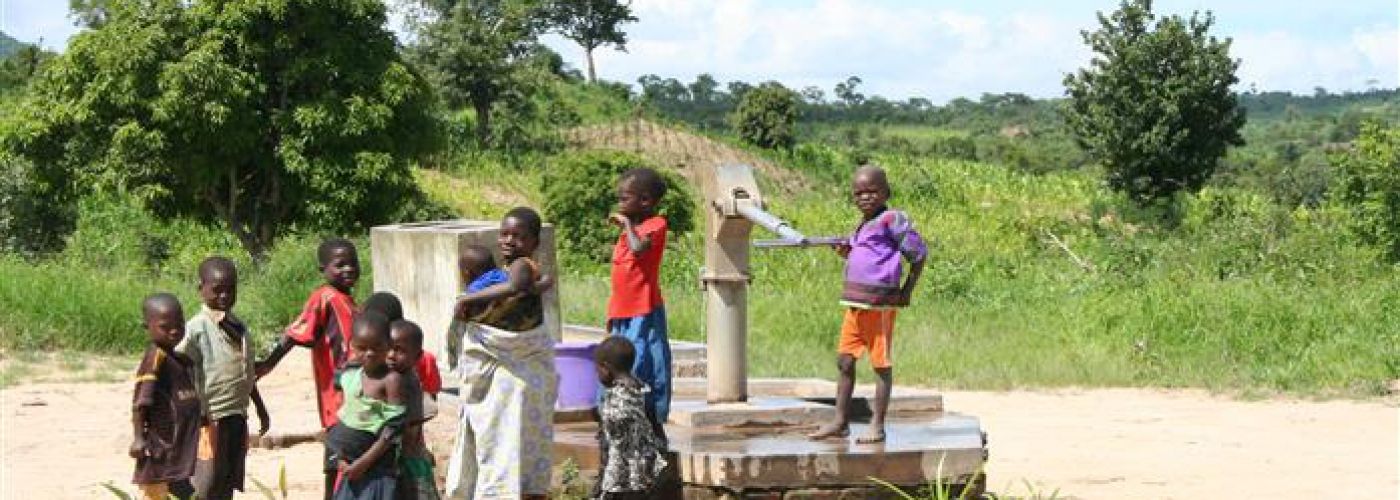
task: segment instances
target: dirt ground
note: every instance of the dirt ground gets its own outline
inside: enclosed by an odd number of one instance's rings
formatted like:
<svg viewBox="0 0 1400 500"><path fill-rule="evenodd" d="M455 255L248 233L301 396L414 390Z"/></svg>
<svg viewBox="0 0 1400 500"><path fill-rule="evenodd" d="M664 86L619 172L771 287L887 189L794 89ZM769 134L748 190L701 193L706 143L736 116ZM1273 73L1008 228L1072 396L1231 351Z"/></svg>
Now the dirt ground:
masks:
<svg viewBox="0 0 1400 500"><path fill-rule="evenodd" d="M1032 491L1045 495L1058 491L1059 498L1126 499L1149 498L1346 498L1391 499L1400 497L1400 411L1393 400L1315 402L1283 399L1241 401L1192 390L1105 389L1020 392L955 391L944 395L948 409L979 416L990 439L989 487L999 495L1021 497ZM130 385L124 382L55 382L40 376L0 390L0 499L87 499L111 497L100 485L107 481L128 491L132 464L123 452L130 439L129 409ZM273 433L304 433L315 428L310 370L305 353L295 352L260 385L273 413ZM253 449L247 468L249 477L276 488L279 468L285 465L291 499L320 498L319 445L312 443L277 449ZM433 435L450 436L449 419L438 419ZM444 452L448 442L441 438L433 444L436 452ZM249 480L248 491L258 491Z"/></svg>

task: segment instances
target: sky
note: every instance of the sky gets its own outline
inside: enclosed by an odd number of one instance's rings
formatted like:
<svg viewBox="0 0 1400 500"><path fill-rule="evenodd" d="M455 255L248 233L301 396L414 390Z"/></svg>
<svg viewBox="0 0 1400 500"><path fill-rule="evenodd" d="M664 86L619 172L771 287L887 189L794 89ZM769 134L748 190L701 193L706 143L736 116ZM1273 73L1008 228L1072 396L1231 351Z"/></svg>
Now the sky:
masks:
<svg viewBox="0 0 1400 500"><path fill-rule="evenodd" d="M816 84L831 95L834 84L854 75L864 80L860 91L900 99L918 96L941 102L957 97L975 98L986 92L1021 92L1037 97L1061 96L1063 76L1086 64L1092 54L1083 46L1079 31L1096 27L1096 12L1116 9L1115 0L632 0L633 12L641 21L624 26L630 37L626 52L602 48L595 54L600 78L631 83L647 73L691 82L698 73L709 73L722 82L776 80L794 89ZM1231 54L1240 60L1240 89L1281 90L1311 94L1316 86L1336 91L1400 87L1400 0L1350 0L1327 2L1312 0L1156 0L1156 13L1190 15L1194 11L1212 10L1217 22L1213 34L1233 39ZM59 51L76 29L67 17L65 0L0 0L0 32ZM574 67L584 67L582 49L556 35L544 39Z"/></svg>

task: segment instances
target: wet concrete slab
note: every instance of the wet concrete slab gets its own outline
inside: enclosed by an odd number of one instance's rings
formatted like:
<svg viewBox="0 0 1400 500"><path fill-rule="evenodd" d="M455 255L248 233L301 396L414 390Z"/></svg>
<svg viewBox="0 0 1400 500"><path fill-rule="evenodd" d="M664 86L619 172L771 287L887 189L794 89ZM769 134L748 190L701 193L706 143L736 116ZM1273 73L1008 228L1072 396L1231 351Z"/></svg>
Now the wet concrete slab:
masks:
<svg viewBox="0 0 1400 500"><path fill-rule="evenodd" d="M743 403L710 404L704 401L690 400L679 400L672 403L668 422L686 428L722 427L726 428L745 427L769 428L776 427L814 426L835 419L834 407L793 398L771 397L758 397Z"/></svg>
<svg viewBox="0 0 1400 500"><path fill-rule="evenodd" d="M957 484L967 483L979 471L985 459L985 445L979 421L974 417L950 412L916 419L900 419L887 424L887 440L879 444L859 444L855 440L869 429L863 424L854 424L848 438L817 441L808 440L803 429L699 429L676 425L666 426L680 481L686 484L720 487L734 491L791 488L870 486L872 477L900 485L926 484L937 480ZM586 423L557 425L555 450L557 460L572 459L584 470L597 469L596 425Z"/></svg>
<svg viewBox="0 0 1400 500"><path fill-rule="evenodd" d="M836 388L835 382L813 378L796 379L774 378L757 378L748 380L748 394L757 396L796 399L829 406L834 404ZM943 412L944 408L942 395L934 390L895 386L892 391L889 411L891 416L916 416L922 414ZM704 378L675 378L672 383L674 397L678 399L703 400L706 396L706 382ZM870 400L874 398L874 385L859 385L854 390L851 410L853 419L870 417Z"/></svg>

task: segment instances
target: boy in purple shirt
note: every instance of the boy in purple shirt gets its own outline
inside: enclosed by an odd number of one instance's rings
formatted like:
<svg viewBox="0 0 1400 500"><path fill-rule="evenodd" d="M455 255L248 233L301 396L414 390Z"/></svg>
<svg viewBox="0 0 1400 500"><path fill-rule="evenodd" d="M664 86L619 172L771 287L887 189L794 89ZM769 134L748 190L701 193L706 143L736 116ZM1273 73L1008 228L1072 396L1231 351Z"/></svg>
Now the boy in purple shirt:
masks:
<svg viewBox="0 0 1400 500"><path fill-rule="evenodd" d="M892 384L891 344L896 308L907 306L912 292L923 270L927 248L906 213L888 208L886 203L891 193L885 172L878 167L862 166L854 173L853 198L863 217L855 232L846 243L837 246L836 251L846 262L841 304L846 308L837 350L839 377L836 404L837 420L808 435L812 439L843 438L850 434L848 409L855 382L854 366L857 359L869 351L872 367L878 378L873 413L868 433L858 438L857 443L879 443L885 440L884 422ZM909 261L909 275L901 284L902 258Z"/></svg>

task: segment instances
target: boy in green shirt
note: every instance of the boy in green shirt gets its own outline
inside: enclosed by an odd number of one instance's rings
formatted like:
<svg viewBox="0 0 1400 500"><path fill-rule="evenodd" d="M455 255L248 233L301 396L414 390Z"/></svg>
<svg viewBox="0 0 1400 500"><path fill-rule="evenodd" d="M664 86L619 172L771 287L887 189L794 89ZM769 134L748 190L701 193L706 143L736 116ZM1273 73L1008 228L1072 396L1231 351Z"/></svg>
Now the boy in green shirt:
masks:
<svg viewBox="0 0 1400 500"><path fill-rule="evenodd" d="M244 323L231 313L237 295L237 273L232 261L222 257L210 257L202 262L199 268L199 290L203 305L199 313L187 321L185 338L174 350L190 359L207 423L203 429L200 450L200 461L196 469L194 484L199 498L211 500L232 499L234 489L243 491L244 465L247 449L248 433L246 409L250 399L254 403L261 424L259 434L265 434L270 425L270 418L255 385L254 359L255 347Z"/></svg>

